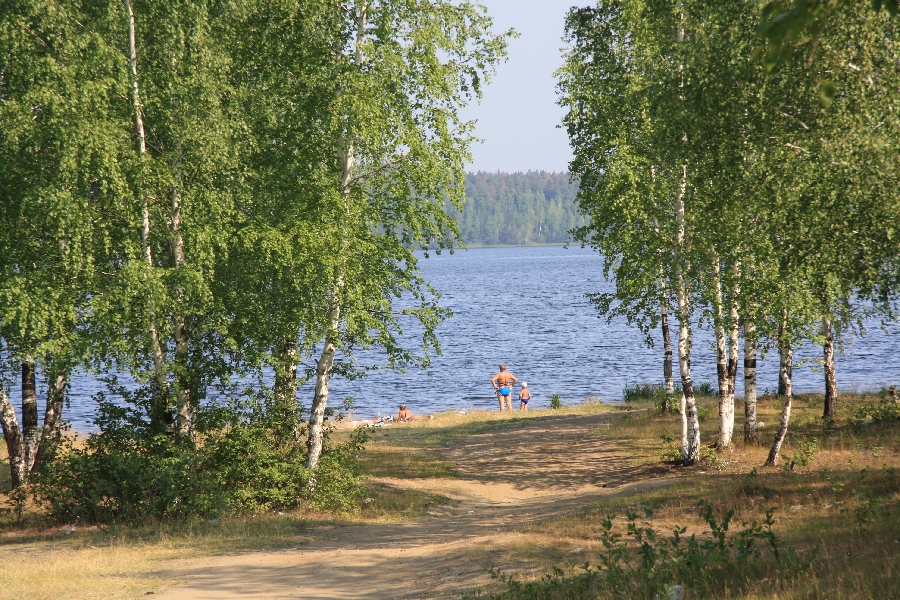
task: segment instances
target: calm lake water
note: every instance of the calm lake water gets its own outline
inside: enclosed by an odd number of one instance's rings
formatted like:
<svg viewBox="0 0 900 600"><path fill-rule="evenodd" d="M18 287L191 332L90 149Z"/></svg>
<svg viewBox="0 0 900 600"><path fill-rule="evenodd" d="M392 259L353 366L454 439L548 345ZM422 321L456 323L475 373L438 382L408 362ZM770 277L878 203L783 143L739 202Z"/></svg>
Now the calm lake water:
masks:
<svg viewBox="0 0 900 600"><path fill-rule="evenodd" d="M489 381L502 361L522 381L527 381L533 394L532 407L547 407L551 393L560 393L564 404L582 403L588 396L599 396L608 403L621 400L623 386L637 382L660 382L662 378L662 347L660 333L655 332L656 348L647 348L642 333L618 319L607 325L585 298L584 293L612 291L612 285L602 277L602 260L589 249L554 247L479 248L433 257L420 263L425 276L443 296L443 304L455 314L438 329L443 350L428 370L376 371L357 381L333 380L331 406L350 395L355 399L353 412L359 419L396 412L398 402L406 402L414 413L461 409L497 409L497 401ZM885 385L900 383L900 353L895 352L900 326L891 325L884 329L875 321L868 324L866 336L849 340L837 360L837 381L842 391L876 390ZM89 375L81 374L73 379L67 416L76 431L90 431L95 406L91 397L104 386ZM716 368L712 334L707 330L696 330L692 370L695 382L709 381L716 385ZM794 369L795 392L823 391L823 377L807 364ZM777 388L777 352L759 362L758 381L759 391ZM797 361L819 358L821 350L806 345L796 352ZM362 365L384 364L377 351L357 354ZM299 400L308 407L312 394L312 382L300 389ZM743 374L739 369L737 393L742 394ZM18 405L17 390L11 390Z"/></svg>

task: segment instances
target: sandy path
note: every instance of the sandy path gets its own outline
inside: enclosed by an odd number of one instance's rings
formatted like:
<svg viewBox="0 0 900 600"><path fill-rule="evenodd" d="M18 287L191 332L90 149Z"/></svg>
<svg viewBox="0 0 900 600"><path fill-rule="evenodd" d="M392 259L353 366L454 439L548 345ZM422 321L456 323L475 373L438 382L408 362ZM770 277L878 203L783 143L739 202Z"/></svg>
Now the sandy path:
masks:
<svg viewBox="0 0 900 600"><path fill-rule="evenodd" d="M414 523L347 525L315 530L315 541L294 549L198 559L182 570L164 574L165 578L185 582L156 597L173 599L276 598L330 599L459 598L459 592L488 584L484 550L515 535L516 530L529 523L568 512L607 495L630 493L668 483L655 469L628 467L602 433L612 418L609 414L532 423L517 429L480 434L452 443L443 453L454 463L459 479L378 479L382 484L439 492L453 501L430 512L428 517ZM507 568L522 568L528 565L503 565Z"/></svg>

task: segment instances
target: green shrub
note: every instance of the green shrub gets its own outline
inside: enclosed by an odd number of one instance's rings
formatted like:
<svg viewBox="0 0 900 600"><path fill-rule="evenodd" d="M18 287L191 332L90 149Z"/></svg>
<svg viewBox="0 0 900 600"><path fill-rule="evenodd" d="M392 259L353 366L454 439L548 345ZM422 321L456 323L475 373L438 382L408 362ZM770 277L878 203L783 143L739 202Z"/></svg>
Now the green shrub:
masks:
<svg viewBox="0 0 900 600"><path fill-rule="evenodd" d="M486 597L494 599L548 600L594 598L671 598L676 587L682 588L685 598L722 597L726 590L732 593L743 584L752 583L762 575L787 579L796 577L811 566L808 557L799 557L792 549L780 550L773 529L773 509L766 509L764 520L744 523L738 531L730 531L734 511L730 510L718 521L711 504L701 500L698 507L710 530L710 539L698 539L695 534L685 539L686 527L675 526L670 536L652 529L653 506L642 505L642 515L631 512L626 513L628 522L624 534L617 530L615 515L610 515L600 521L602 528L600 538L605 550L596 565L586 563L580 567L581 573L569 574L558 568L538 581L523 583L492 570L492 575L504 581L507 591ZM771 562L767 572L763 551Z"/></svg>
<svg viewBox="0 0 900 600"><path fill-rule="evenodd" d="M63 446L56 460L48 464L35 487L35 497L56 520L95 523L126 523L154 519L165 520L247 513L295 507L306 500L315 509L347 512L359 509L358 498L364 495L356 459L367 438L367 431L360 430L344 445L330 445L328 438L316 476L316 493L308 493L309 474L305 467L305 447L296 431L287 436L284 415L278 415L267 402L246 402L199 411L197 444L183 443L164 433L154 433L138 410L113 406L101 400L100 416L97 421L102 431L89 437L83 447Z"/></svg>
<svg viewBox="0 0 900 600"><path fill-rule="evenodd" d="M641 383L634 383L623 388L623 402L653 401L658 403L665 399L666 395L665 388L663 384Z"/></svg>
<svg viewBox="0 0 900 600"><path fill-rule="evenodd" d="M711 414L711 409L707 406L697 405L696 409L698 421L702 422L707 420Z"/></svg>
<svg viewBox="0 0 900 600"><path fill-rule="evenodd" d="M715 388L711 382L706 381L702 382L695 382L693 386L695 396L716 396L717 392Z"/></svg>
<svg viewBox="0 0 900 600"><path fill-rule="evenodd" d="M551 395L550 402L550 409L562 409L561 397L559 393L555 393Z"/></svg>
<svg viewBox="0 0 900 600"><path fill-rule="evenodd" d="M900 403L895 402L891 396L883 395L880 399L877 405L856 401L851 404L851 411L852 419L856 421L865 421L870 419L877 422L885 422L900 421Z"/></svg>
<svg viewBox="0 0 900 600"><path fill-rule="evenodd" d="M644 382L626 385L623 389L623 401L628 402L651 401L660 407L666 398L665 386L662 384ZM713 386L710 382L695 382L693 387L695 396L712 396L717 395ZM677 383L674 387L674 393L670 396L674 404L674 398L680 397L682 390L681 384Z"/></svg>

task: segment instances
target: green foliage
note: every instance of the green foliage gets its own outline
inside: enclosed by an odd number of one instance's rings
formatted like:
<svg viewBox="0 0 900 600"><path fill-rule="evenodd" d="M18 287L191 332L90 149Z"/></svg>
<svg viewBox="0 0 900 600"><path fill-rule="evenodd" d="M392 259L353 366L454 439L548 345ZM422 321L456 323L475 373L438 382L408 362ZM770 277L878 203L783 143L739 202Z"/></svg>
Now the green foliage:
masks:
<svg viewBox="0 0 900 600"><path fill-rule="evenodd" d="M310 497L309 505L315 509L351 513L359 510L361 500L367 495L362 483L365 479L359 474L361 470L359 462L359 458L365 443L369 438L369 431L363 427L354 431L347 443L332 447L327 447L316 470L316 491Z"/></svg>
<svg viewBox="0 0 900 600"><path fill-rule="evenodd" d="M550 398L550 406L549 404L550 409L558 409L562 408L561 397L559 393L553 393Z"/></svg>
<svg viewBox="0 0 900 600"><path fill-rule="evenodd" d="M813 63L818 45L830 19L834 19L835 8L858 3L854 3L849 0L774 0L764 5L756 32L765 41L754 53L754 58L760 58L763 65L768 71L772 71L782 62L789 60L798 49L808 52L807 64ZM880 13L883 9L892 17L896 17L900 6L897 0L870 0L871 8L874 13ZM830 93L825 94L832 100L834 96L834 86L829 80L823 80L823 87L831 87ZM878 18L873 14L863 17L871 19ZM830 100L822 103L830 107ZM837 20L843 17L839 14Z"/></svg>
<svg viewBox="0 0 900 600"><path fill-rule="evenodd" d="M305 467L305 446L296 435L286 439L281 419L273 418L277 411L254 402L244 402L227 407L213 407L197 420L209 426L196 445L173 443L171 436L154 433L148 422L135 411L101 402L101 432L90 436L82 447L74 447L70 441L56 461L50 464L36 486L36 497L55 520L97 523L133 523L148 519L167 520L249 513L297 507L306 500L313 509L352 512L359 510L359 499L365 495L357 460L369 433L359 429L345 445L327 445L316 479L316 494L308 494L309 474Z"/></svg>
<svg viewBox="0 0 900 600"><path fill-rule="evenodd" d="M580 567L581 573L570 574L558 568L537 582L524 583L492 570L492 575L505 583L507 591L477 598L553 600L588 598L670 598L678 585L686 598L719 597L726 589L732 592L750 584L763 573L788 581L810 567L809 557L780 549L774 530L774 509L767 508L763 520L742 524L742 528L732 532L733 509L718 518L712 504L701 501L697 508L709 527L709 539L700 539L694 534L685 538L686 527L676 526L668 536L652 527L654 507L644 504L639 512L626 512L627 523L624 533L620 532L615 514L600 520L602 530L599 536L605 550L596 565L586 563Z"/></svg>
<svg viewBox="0 0 900 600"><path fill-rule="evenodd" d="M715 389L711 382L705 381L705 382L694 383L694 391L695 395L700 396L705 396L709 397L717 395ZM676 386L676 389L680 390L680 386Z"/></svg>
<svg viewBox="0 0 900 600"><path fill-rule="evenodd" d="M650 401L660 403L666 398L665 386L663 384L641 383L635 383L631 385L626 384L623 390L623 402L630 402Z"/></svg>
<svg viewBox="0 0 900 600"><path fill-rule="evenodd" d="M577 191L577 185L571 182L568 173L548 173L541 171L529 171L525 173L467 173L465 177L466 199L460 211L452 207L449 212L457 219L461 242L468 245L564 243L570 240L570 230L584 224L574 201Z"/></svg>
<svg viewBox="0 0 900 600"><path fill-rule="evenodd" d="M808 466L813 460L818 449L818 440L814 437L803 440L792 440L791 444L795 451L791 459L790 463L804 467Z"/></svg>
<svg viewBox="0 0 900 600"><path fill-rule="evenodd" d="M889 396L882 396L879 400L878 404L873 405L872 403L855 401L851 406L851 417L854 421L859 422L873 421L878 422L895 422L900 421L900 402Z"/></svg>
<svg viewBox="0 0 900 600"><path fill-rule="evenodd" d="M660 453L660 460L666 462L683 463L683 458L680 443L677 443L673 437L668 435L661 436Z"/></svg>

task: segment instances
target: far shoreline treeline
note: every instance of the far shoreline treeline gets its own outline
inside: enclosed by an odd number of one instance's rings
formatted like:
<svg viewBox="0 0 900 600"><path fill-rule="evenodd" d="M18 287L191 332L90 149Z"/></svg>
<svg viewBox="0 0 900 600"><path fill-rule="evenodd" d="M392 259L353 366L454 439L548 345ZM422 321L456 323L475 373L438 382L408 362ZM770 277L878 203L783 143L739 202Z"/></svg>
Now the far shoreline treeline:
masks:
<svg viewBox="0 0 900 600"><path fill-rule="evenodd" d="M461 242L469 247L515 246L548 244L559 245L571 241L570 231L585 224L575 200L578 192L578 184L571 181L569 172L530 171L524 172L468 172L465 177L466 198L461 211L454 208L449 211L458 223Z"/></svg>

